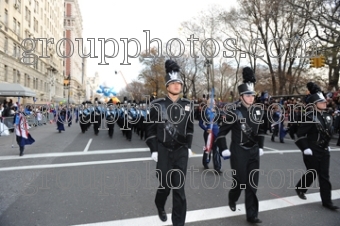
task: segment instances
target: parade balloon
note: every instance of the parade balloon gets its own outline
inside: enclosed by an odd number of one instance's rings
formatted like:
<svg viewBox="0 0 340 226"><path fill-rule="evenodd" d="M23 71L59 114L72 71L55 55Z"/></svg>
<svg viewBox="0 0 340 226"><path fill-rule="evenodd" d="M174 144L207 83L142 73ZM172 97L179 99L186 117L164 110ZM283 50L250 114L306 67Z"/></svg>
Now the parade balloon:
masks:
<svg viewBox="0 0 340 226"><path fill-rule="evenodd" d="M98 94L102 94L105 97L113 97L117 95L117 93L115 92L113 87L110 87L105 84L104 85L100 85L98 90L96 91Z"/></svg>

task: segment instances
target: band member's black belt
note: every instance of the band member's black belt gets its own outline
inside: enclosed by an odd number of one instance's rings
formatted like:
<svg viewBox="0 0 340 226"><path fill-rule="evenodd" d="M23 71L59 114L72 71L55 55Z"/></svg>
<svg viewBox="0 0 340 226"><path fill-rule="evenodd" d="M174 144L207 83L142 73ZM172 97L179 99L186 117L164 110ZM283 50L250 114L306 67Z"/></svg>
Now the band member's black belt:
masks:
<svg viewBox="0 0 340 226"><path fill-rule="evenodd" d="M240 146L246 148L252 148L256 146L258 146L256 145L258 144L251 141L247 141L249 142L241 143L240 142Z"/></svg>
<svg viewBox="0 0 340 226"><path fill-rule="evenodd" d="M184 146L183 144L175 143L177 142L174 142L170 143L163 143L163 145L169 152L170 150L170 152L179 150L182 146Z"/></svg>

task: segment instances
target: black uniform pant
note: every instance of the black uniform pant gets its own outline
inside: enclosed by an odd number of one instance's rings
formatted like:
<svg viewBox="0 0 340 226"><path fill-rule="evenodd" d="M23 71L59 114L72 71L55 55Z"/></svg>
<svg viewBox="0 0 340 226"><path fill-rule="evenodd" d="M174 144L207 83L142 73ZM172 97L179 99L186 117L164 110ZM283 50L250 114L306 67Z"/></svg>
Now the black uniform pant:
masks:
<svg viewBox="0 0 340 226"><path fill-rule="evenodd" d="M79 115L79 124L82 132L85 133L86 129L87 131L88 125L89 117L84 115Z"/></svg>
<svg viewBox="0 0 340 226"><path fill-rule="evenodd" d="M245 190L245 200L246 214L247 218L253 218L258 216L258 200L256 195L259 178L259 174L258 170L260 165L259 160L259 148L260 147L256 146L247 150L241 147L237 144L232 143L230 148L231 152L230 161L232 170L235 170L235 175L233 175L233 182L232 187L229 192L229 202L237 202L241 194L242 190Z"/></svg>
<svg viewBox="0 0 340 226"><path fill-rule="evenodd" d="M111 122L113 121L107 123L108 130L108 134L112 139L112 137L114 133L114 123Z"/></svg>
<svg viewBox="0 0 340 226"><path fill-rule="evenodd" d="M303 160L305 164L307 170L298 183L297 182L296 189L299 191L306 193L308 189L316 178L317 175L319 180L320 193L321 199L323 204L332 204L331 197L331 188L332 190L331 184L329 180L329 176L330 156L327 150L326 153L319 155L314 152L312 156L308 155L303 155Z"/></svg>
<svg viewBox="0 0 340 226"><path fill-rule="evenodd" d="M18 146L19 144L19 150L21 155L24 151L25 146L20 146L21 145L21 141L22 137L21 137L17 135L16 134L16 139Z"/></svg>
<svg viewBox="0 0 340 226"><path fill-rule="evenodd" d="M217 146L216 142L213 142L212 153L213 157L213 161L214 169L216 170L220 170L221 168L221 157L217 148ZM206 153L204 150L202 161L203 166L207 166L211 159L211 151L210 153ZM204 131L203 135L205 143L206 145L207 143L207 139L209 134L205 131Z"/></svg>
<svg viewBox="0 0 340 226"><path fill-rule="evenodd" d="M172 189L173 199L172 218L172 222L174 226L181 226L185 224L186 213L187 207L186 199L184 187L185 187L185 178L187 170L188 154L188 148L183 146L176 150L170 151L166 148L159 142L158 147L157 176L159 180L159 187L156 194L155 201L156 207L163 210L167 199Z"/></svg>
<svg viewBox="0 0 340 226"><path fill-rule="evenodd" d="M101 117L96 115L94 118L95 119L93 123L93 127L95 135L97 135L99 133L99 129L101 125Z"/></svg>

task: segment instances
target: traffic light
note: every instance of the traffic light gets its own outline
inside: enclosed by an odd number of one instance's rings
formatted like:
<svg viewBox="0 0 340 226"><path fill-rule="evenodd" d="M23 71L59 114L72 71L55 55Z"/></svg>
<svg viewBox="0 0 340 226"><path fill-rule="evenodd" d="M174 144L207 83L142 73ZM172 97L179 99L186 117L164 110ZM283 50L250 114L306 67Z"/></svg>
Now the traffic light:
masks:
<svg viewBox="0 0 340 226"><path fill-rule="evenodd" d="M64 87L69 86L70 80L66 79L64 79L64 80L63 84L64 82Z"/></svg>
<svg viewBox="0 0 340 226"><path fill-rule="evenodd" d="M319 67L324 67L325 65L325 56L322 56L322 54L319 58Z"/></svg>
<svg viewBox="0 0 340 226"><path fill-rule="evenodd" d="M311 59L310 57L310 67L313 68L317 68L318 64L317 66L318 61L316 57L312 57Z"/></svg>

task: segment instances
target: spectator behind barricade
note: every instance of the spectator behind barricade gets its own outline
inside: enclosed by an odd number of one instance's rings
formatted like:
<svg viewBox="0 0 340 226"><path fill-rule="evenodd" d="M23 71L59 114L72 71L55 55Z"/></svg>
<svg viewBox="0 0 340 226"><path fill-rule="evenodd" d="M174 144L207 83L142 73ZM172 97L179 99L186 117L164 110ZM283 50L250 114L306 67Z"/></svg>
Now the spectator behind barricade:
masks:
<svg viewBox="0 0 340 226"><path fill-rule="evenodd" d="M40 110L39 111L38 109L36 114L37 114L36 118L37 116L38 126L40 126L42 125L42 114Z"/></svg>
<svg viewBox="0 0 340 226"><path fill-rule="evenodd" d="M0 104L0 118L2 115L3 110L4 112L4 105L2 104Z"/></svg>
<svg viewBox="0 0 340 226"><path fill-rule="evenodd" d="M9 111L11 110L9 106L7 101L5 101L4 104L4 110L2 112L2 117L9 117L11 112Z"/></svg>

